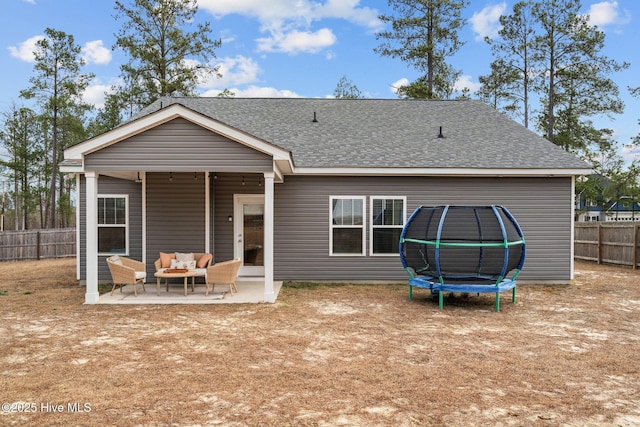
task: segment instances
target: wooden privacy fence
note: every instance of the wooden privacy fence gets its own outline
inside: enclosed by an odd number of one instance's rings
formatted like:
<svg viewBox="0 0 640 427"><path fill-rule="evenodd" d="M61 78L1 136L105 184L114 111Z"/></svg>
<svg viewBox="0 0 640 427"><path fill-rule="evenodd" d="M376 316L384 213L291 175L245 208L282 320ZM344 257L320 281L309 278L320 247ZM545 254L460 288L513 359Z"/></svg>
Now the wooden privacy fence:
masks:
<svg viewBox="0 0 640 427"><path fill-rule="evenodd" d="M575 223L574 258L598 262L632 266L635 270L640 267L640 224L582 223ZM57 258L75 256L76 252L76 231L74 227L64 229L50 229L0 232L0 261L11 261L31 259Z"/></svg>
<svg viewBox="0 0 640 427"><path fill-rule="evenodd" d="M600 263L608 263L632 266L634 270L640 266L640 262L639 258L640 250L640 224L579 223L575 224L574 254L575 258L593 261Z"/></svg>
<svg viewBox="0 0 640 427"><path fill-rule="evenodd" d="M0 261L12 261L32 259L58 258L63 257L74 256L76 251L76 233L75 228L67 228L63 229L51 229L16 231L8 231L0 232Z"/></svg>

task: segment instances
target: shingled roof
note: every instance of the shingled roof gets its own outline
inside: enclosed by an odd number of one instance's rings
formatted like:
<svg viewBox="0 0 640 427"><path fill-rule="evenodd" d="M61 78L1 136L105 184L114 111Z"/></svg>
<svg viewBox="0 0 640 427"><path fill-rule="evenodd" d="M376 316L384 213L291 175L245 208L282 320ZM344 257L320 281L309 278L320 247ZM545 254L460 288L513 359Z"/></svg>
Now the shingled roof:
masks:
<svg viewBox="0 0 640 427"><path fill-rule="evenodd" d="M476 100L312 99L288 98L228 98L172 97L160 99L142 110L133 119L140 118L175 103L291 152L295 167L312 168L439 168L514 169L559 169L584 170L586 174L590 168L588 164L531 131L492 108Z"/></svg>

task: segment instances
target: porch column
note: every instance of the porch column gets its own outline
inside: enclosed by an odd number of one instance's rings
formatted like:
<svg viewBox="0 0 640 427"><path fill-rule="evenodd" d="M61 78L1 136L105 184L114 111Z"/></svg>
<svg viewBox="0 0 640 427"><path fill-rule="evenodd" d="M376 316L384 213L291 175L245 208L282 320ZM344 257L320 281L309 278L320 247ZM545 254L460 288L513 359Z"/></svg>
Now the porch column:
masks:
<svg viewBox="0 0 640 427"><path fill-rule="evenodd" d="M273 282L274 278L274 176L274 172L264 173L264 194L265 198L264 207L264 262L265 278L264 301L273 303L275 300L274 286Z"/></svg>
<svg viewBox="0 0 640 427"><path fill-rule="evenodd" d="M98 173L94 172L85 172L86 190L86 283L85 304L93 304L97 303L99 299L98 286L98 250L97 227L97 206L98 184Z"/></svg>

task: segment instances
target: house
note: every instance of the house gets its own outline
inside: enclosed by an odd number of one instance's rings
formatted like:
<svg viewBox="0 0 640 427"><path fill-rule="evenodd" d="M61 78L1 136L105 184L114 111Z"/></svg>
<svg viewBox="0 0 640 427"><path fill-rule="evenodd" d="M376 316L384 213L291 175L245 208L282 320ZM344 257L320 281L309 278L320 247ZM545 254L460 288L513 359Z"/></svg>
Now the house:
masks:
<svg viewBox="0 0 640 427"><path fill-rule="evenodd" d="M578 204L580 210L576 212L576 222L597 222L606 220L606 216L604 211L602 207L596 205L592 205Z"/></svg>
<svg viewBox="0 0 640 427"><path fill-rule="evenodd" d="M264 277L264 301L274 302L273 280L344 281L403 281L408 278L398 258L398 237L408 216L419 205L506 205L520 223L527 240L527 260L519 281L541 283L568 283L573 277L574 178L591 172L589 165L477 100L442 101L438 100L163 98L145 108L131 120L113 130L65 150L62 171L76 175L78 194L78 279L86 282L86 303L98 302L97 281L110 278L104 258L115 252L146 262L149 277L153 277L154 261L162 251L211 252L216 262L239 256L245 260L240 275Z"/></svg>
<svg viewBox="0 0 640 427"><path fill-rule="evenodd" d="M640 205L629 196L621 196L618 201L610 201L606 209L606 221L621 222L631 222L640 221Z"/></svg>
<svg viewBox="0 0 640 427"><path fill-rule="evenodd" d="M613 198L608 199L604 197L605 189L613 185L609 179L601 175L593 175L586 177L580 177L583 181L593 180L600 190L594 198L593 194L590 198L585 190L576 195L575 200L576 222L630 222L640 221L640 205L635 197L627 195L619 195Z"/></svg>

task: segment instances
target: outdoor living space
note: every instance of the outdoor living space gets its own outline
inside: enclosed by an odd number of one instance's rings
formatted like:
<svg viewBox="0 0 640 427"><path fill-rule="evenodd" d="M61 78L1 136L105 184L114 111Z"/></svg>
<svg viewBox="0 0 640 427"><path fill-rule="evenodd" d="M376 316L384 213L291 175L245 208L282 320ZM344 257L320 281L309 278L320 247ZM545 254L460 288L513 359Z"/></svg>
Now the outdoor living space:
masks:
<svg viewBox="0 0 640 427"><path fill-rule="evenodd" d="M202 278L197 278L192 292L190 278L187 285L187 295L184 294L184 285L182 279L170 279L168 289L163 278L160 284L158 293L157 284L151 280L146 283L144 292L141 285L137 285L137 296L134 295L133 286L129 285L124 286L121 293L119 288L114 291L112 296L110 291L100 295L98 304L137 304L141 305L150 304L248 304L264 302L264 278L256 277L240 277L236 282L237 292L231 293L227 284L216 284L213 290L209 289L210 294L206 295L206 287ZM276 281L273 286L276 299L282 286L282 282Z"/></svg>
<svg viewBox="0 0 640 427"><path fill-rule="evenodd" d="M443 311L427 291L417 291L412 301L407 300L407 284L331 284L284 282L275 304L163 305L125 305L83 304L85 291L75 280L75 260L67 259L0 263L0 359L3 364L0 387L8 409L0 415L1 425L99 425L344 426L640 426L638 328L640 321L640 271L576 261L576 276L572 285L550 286L535 284L519 286L516 303L505 302L499 313L494 312L492 295L448 296ZM66 402L86 404L90 412L70 412ZM137 299L155 296L155 286L150 283ZM62 412L47 411L46 402L65 406ZM37 406L34 412L17 411L31 402ZM171 288L182 298L180 285ZM238 283L239 294L247 287Z"/></svg>

